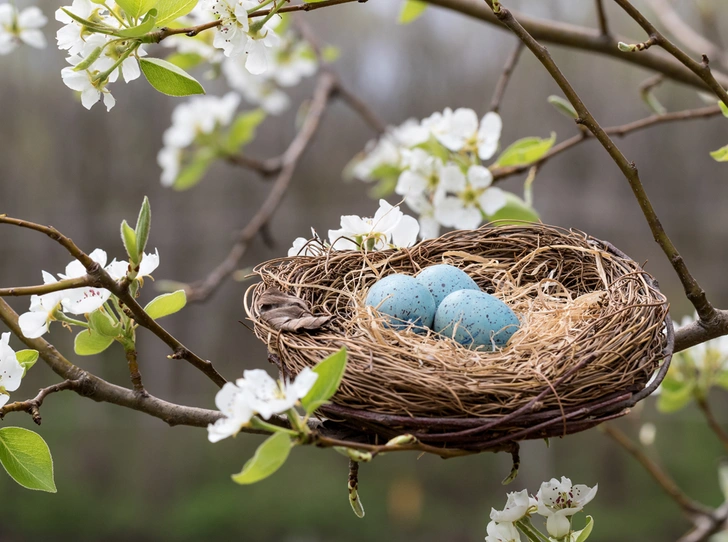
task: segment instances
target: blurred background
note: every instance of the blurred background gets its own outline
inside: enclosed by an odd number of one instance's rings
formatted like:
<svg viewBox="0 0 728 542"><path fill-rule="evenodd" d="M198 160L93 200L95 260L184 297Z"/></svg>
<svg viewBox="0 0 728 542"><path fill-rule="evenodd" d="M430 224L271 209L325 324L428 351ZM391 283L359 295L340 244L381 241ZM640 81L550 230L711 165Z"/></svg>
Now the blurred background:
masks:
<svg viewBox="0 0 728 542"><path fill-rule="evenodd" d="M234 539L294 542L390 540L447 541L483 540L490 508L504 506L506 490L537 489L542 481L566 475L576 483L599 484L599 494L587 510L596 520L592 541L623 540L661 541L675 539L689 527L677 507L636 463L598 430L523 446L521 474L509 488L499 485L510 469L510 456L488 454L449 461L409 454L391 454L361 467L359 491L368 515L361 521L352 514L346 497L347 461L333 451L297 448L283 469L265 482L244 488L230 481L260 441L251 435L210 445L204 430L166 425L147 416L63 393L46 400L40 432L54 453L58 495L31 493L0 475L0 538L4 541L47 540L177 540ZM134 220L144 194L149 196L154 214L150 245L159 249L161 264L154 278L194 282L225 257L236 234L264 199L268 184L253 173L218 163L195 189L179 193L160 186L156 155L176 101L155 92L142 80L113 88L118 105L109 114L99 105L86 112L58 77L65 56L54 47L55 20L44 29L50 48L41 52L24 47L0 61L0 213L56 226L84 249L104 248L111 258L124 256L118 233L121 219ZM303 15L321 39L342 49L336 67L345 83L390 124L426 116L445 107L469 107L485 113L503 64L516 43L511 34L434 7L415 23L402 27L395 23L400 1L371 0ZM727 168L707 155L728 142L725 118L664 125L628 136L617 143L638 165L646 188L666 228L715 305L728 307ZM545 223L580 229L616 245L645 266L659 281L677 319L691 312L677 279L655 243L624 178L598 144L590 141L548 162L534 183L535 205ZM378 204L366 196L368 185L342 181L342 169L374 134L347 106L336 102L327 113L317 137L300 164L289 191L270 226L273 249L257 239L245 255L241 268L285 254L294 237L337 227L340 214L372 215ZM166 320L166 328L232 380L248 368L267 366L264 346L241 324L244 284L229 281L205 304L191 306ZM722 502L716 472L722 449L694 407L668 417L656 414L653 400L647 400L618 424L633 436L646 420L657 424L657 442L649 450L691 496L713 506ZM550 51L602 125L617 125L649 115L636 88L650 73L620 62L553 46ZM528 52L524 53L503 103L503 147L524 136L546 137L554 130L563 141L577 129L545 101L559 89ZM140 332L140 364L147 389L159 398L214 409L215 386L184 362L168 360L165 346L144 331ZM0 228L0 286L40 284L42 270L61 272L69 258L57 245L37 234L8 227ZM73 356L72 335L57 325L49 338L77 364L117 384L128 385L126 364L118 344L93 359ZM581 0L511 1L509 5L531 15L595 26L594 3ZM295 107L285 115L266 120L246 154L262 158L278 155L295 133ZM704 105L693 89L668 82L656 92L670 111ZM12 398L33 397L36 389L59 379L39 362ZM612 27L639 42L644 34L607 1ZM727 423L725 393L711 397L722 423ZM312 79L293 90L297 103L311 95ZM2 423L31 427L29 416L14 413ZM523 179L512 179L503 186L521 195ZM206 82L208 94L224 93L223 84ZM26 311L28 299L12 299L16 311ZM699 26L694 11L685 10L686 20ZM51 20L56 4L41 5ZM725 20L715 19L716 28L727 29ZM151 299L154 285L142 292Z"/></svg>

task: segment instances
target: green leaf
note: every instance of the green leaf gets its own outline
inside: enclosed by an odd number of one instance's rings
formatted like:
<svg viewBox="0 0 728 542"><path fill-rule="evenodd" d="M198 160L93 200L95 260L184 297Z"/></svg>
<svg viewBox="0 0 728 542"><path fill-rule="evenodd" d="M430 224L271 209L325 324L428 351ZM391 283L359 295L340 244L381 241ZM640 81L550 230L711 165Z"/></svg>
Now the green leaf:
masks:
<svg viewBox="0 0 728 542"><path fill-rule="evenodd" d="M654 93L650 90L651 91L641 92L641 96L643 101L648 107L651 111L658 115L663 115L668 111L657 98Z"/></svg>
<svg viewBox="0 0 728 542"><path fill-rule="evenodd" d="M663 413L670 413L675 412L685 407L693 398L696 385L694 380L680 381L668 378L664 378L658 397L657 404L658 410Z"/></svg>
<svg viewBox="0 0 728 542"><path fill-rule="evenodd" d="M156 5L157 13L157 19L156 23L158 26L162 26L181 17L190 13L198 2L198 0L159 0Z"/></svg>
<svg viewBox="0 0 728 542"><path fill-rule="evenodd" d="M85 70L89 67L98 59L101 54L103 47L100 46L96 48L85 58L73 68L73 71L80 71Z"/></svg>
<svg viewBox="0 0 728 542"><path fill-rule="evenodd" d="M129 18L137 19L148 12L156 6L158 0L118 0L117 3Z"/></svg>
<svg viewBox="0 0 728 542"><path fill-rule="evenodd" d="M185 71L171 63L161 59L153 58L141 58L139 60L141 69L151 86L161 93L171 96L186 96L205 93L204 89L200 83Z"/></svg>
<svg viewBox="0 0 728 542"><path fill-rule="evenodd" d="M76 354L83 356L98 354L104 351L113 343L114 339L111 337L105 336L90 329L80 332L76 337L74 343L74 350Z"/></svg>
<svg viewBox="0 0 728 542"><path fill-rule="evenodd" d="M182 309L186 304L186 294L184 290L179 290L172 293L164 294L157 297L147 304L144 310L155 320L175 313Z"/></svg>
<svg viewBox="0 0 728 542"><path fill-rule="evenodd" d="M333 449L337 452L346 457L356 462L370 462L373 458L372 452L359 450L343 446L334 446Z"/></svg>
<svg viewBox="0 0 728 542"><path fill-rule="evenodd" d="M398 22L400 24L409 24L421 16L427 7L427 3L420 0L405 0L399 15Z"/></svg>
<svg viewBox="0 0 728 542"><path fill-rule="evenodd" d="M587 524L582 530L574 532L571 536L574 542L585 542L591 534L593 527L594 522L592 516L587 516Z"/></svg>
<svg viewBox="0 0 728 542"><path fill-rule="evenodd" d="M719 149L710 153L711 157L713 157L716 161L720 162L724 162L728 161L728 145L727 145Z"/></svg>
<svg viewBox="0 0 728 542"><path fill-rule="evenodd" d="M147 196L145 196L138 217L135 229L136 245L140 261L147 244L151 223L151 210L149 201Z"/></svg>
<svg viewBox="0 0 728 542"><path fill-rule="evenodd" d="M718 104L721 110L723 115L726 117L728 117L728 107L723 101L719 101Z"/></svg>
<svg viewBox="0 0 728 542"><path fill-rule="evenodd" d="M108 314L103 309L99 309L89 314L87 317L90 327L93 332L102 336L114 338L120 336L122 329L121 324L117 322Z"/></svg>
<svg viewBox="0 0 728 542"><path fill-rule="evenodd" d="M101 23L95 22L85 19L62 7L60 9L67 15L77 22L83 26L86 31L97 33L108 34L114 34L117 30L107 25Z"/></svg>
<svg viewBox="0 0 728 542"><path fill-rule="evenodd" d="M327 402L337 391L345 372L347 360L347 352L345 347L326 358L317 364L312 370L319 375L313 386L309 391L306 396L300 400L307 414L311 414L318 408Z"/></svg>
<svg viewBox="0 0 728 542"><path fill-rule="evenodd" d="M328 63L332 63L336 61L340 57L341 53L340 49L332 45L327 45L321 50L321 55L323 60Z"/></svg>
<svg viewBox="0 0 728 542"><path fill-rule="evenodd" d="M28 489L44 491L52 493L56 493L53 471L53 463L50 451L46 443L41 436L34 432L23 428L15 427L0 428L0 461L7 472L18 484Z"/></svg>
<svg viewBox="0 0 728 542"><path fill-rule="evenodd" d="M728 390L728 371L721 371L715 376L714 380L714 384Z"/></svg>
<svg viewBox="0 0 728 542"><path fill-rule="evenodd" d="M139 256L139 252L136 245L136 232L128 224L124 219L121 224L121 238L127 254L133 263L139 264L140 260Z"/></svg>
<svg viewBox="0 0 728 542"><path fill-rule="evenodd" d="M194 53L174 53L166 58L166 60L182 69L187 70L192 69L202 63L204 59L201 55Z"/></svg>
<svg viewBox="0 0 728 542"><path fill-rule="evenodd" d="M535 137L529 137L518 140L505 149L495 162L495 165L500 167L529 165L537 161L541 158L549 151L556 141L556 133L552 132L551 137L547 139L543 139Z"/></svg>
<svg viewBox="0 0 728 542"><path fill-rule="evenodd" d="M23 378L27 372L37 361L39 357L39 353L37 350L29 349L25 349L16 352L16 357L19 364L23 367L24 371Z"/></svg>
<svg viewBox="0 0 728 542"><path fill-rule="evenodd" d="M515 222L519 221L538 222L540 218L537 212L524 201L514 194L505 191L506 201L506 205L492 215L488 216L488 220L492 221L499 220L505 220ZM507 222L502 224L504 226Z"/></svg>
<svg viewBox="0 0 728 542"><path fill-rule="evenodd" d="M347 486L348 484L349 501L353 511L358 518L363 518L365 515L365 513L361 499L358 493L358 484L349 480Z"/></svg>
<svg viewBox="0 0 728 542"><path fill-rule="evenodd" d="M293 445L290 437L284 433L274 433L260 445L251 459L246 462L241 472L232 476L233 481L239 484L244 485L255 483L268 477L278 470L285 462Z"/></svg>
<svg viewBox="0 0 728 542"><path fill-rule="evenodd" d="M196 155L190 163L182 170L173 184L173 189L180 191L189 189L198 184L216 157L204 148L196 154Z"/></svg>
<svg viewBox="0 0 728 542"><path fill-rule="evenodd" d="M572 105L569 101L559 96L555 95L552 95L547 98L548 103L549 103L558 111L567 117L573 119L578 119L578 114Z"/></svg>
<svg viewBox="0 0 728 542"><path fill-rule="evenodd" d="M235 153L242 147L254 139L258 125L266 118L266 112L262 109L257 109L240 113L233 122L229 130L227 138L227 148L231 153Z"/></svg>
<svg viewBox="0 0 728 542"><path fill-rule="evenodd" d="M139 25L129 28L122 29L116 32L116 36L134 38L143 36L152 30L156 25L157 9L151 9L145 16L141 23ZM153 1L156 3L156 0Z"/></svg>

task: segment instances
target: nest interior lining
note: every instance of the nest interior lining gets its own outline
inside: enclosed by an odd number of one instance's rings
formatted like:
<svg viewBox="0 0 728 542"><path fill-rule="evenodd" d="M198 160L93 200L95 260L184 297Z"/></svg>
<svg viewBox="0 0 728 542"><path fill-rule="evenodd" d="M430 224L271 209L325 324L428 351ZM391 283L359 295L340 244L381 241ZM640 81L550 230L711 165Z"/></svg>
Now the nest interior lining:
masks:
<svg viewBox="0 0 728 542"><path fill-rule="evenodd" d="M533 425L538 413L559 412L562 418L586 405L642 390L666 352L667 301L639 265L609 245L584 234L541 225L486 227L471 231L461 231L423 242L410 249L369 253L324 251L320 256L287 258L268 262L255 269L263 281L251 288L245 306L259 336L279 359L284 372L292 376L345 345L350 353L347 373L333 402L340 407L368 415L357 418L385 417L495 419L516 413L528 406ZM522 325L505 348L492 352L471 350L432 332L422 336L411 330L397 331L384 325L384 318L362 303L368 289L378 279L391 273L416 274L421 268L440 263L455 265L470 275L483 290L505 301L517 315ZM269 325L257 310L256 299L273 287L303 299L314 313L333 316L321 330L300 333L282 332ZM510 431L524 425L515 418L507 427Z"/></svg>

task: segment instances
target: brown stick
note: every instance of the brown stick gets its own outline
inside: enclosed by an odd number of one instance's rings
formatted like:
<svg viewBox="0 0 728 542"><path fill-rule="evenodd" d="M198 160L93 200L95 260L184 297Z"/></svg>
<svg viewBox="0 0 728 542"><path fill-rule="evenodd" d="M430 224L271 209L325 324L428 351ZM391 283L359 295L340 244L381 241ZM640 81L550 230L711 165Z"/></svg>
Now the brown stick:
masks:
<svg viewBox="0 0 728 542"><path fill-rule="evenodd" d="M718 438L726 451L728 452L728 433L720 426L713 413L706 398L701 397L697 397L696 401L700 409L704 415L709 426Z"/></svg>
<svg viewBox="0 0 728 542"><path fill-rule="evenodd" d="M51 394L66 390L78 390L82 384L82 380L67 380L41 389L36 397L30 400L14 402L6 405L0 408L0 419L4 418L5 415L10 412L24 411L31 415L32 419L37 425L41 425L42 421L39 410L45 398Z"/></svg>
<svg viewBox="0 0 728 542"><path fill-rule="evenodd" d="M506 89L516 65L524 48L524 45L520 40L507 60L497 84L489 109L489 110L498 113Z"/></svg>

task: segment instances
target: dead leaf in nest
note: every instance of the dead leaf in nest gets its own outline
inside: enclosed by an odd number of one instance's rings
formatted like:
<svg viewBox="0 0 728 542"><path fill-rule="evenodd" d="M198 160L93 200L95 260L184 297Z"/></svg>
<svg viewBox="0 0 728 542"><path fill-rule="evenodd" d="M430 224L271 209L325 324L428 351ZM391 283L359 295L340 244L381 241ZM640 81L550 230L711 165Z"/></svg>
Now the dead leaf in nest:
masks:
<svg viewBox="0 0 728 542"><path fill-rule="evenodd" d="M271 288L259 297L257 307L261 318L274 328L283 331L298 332L302 330L315 330L320 328L330 321L331 316L313 316L306 302L295 296L284 293L276 288Z"/></svg>

